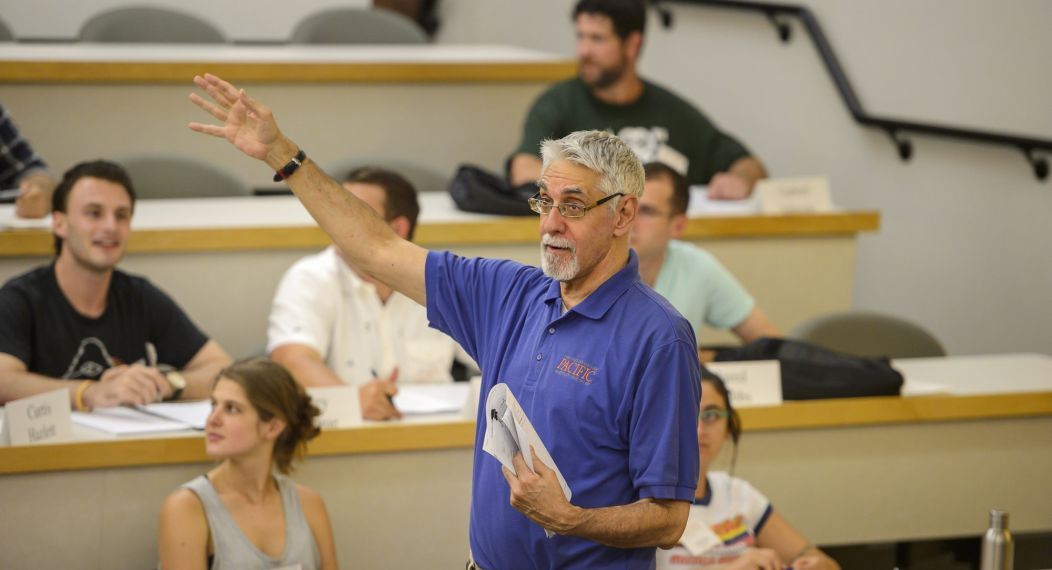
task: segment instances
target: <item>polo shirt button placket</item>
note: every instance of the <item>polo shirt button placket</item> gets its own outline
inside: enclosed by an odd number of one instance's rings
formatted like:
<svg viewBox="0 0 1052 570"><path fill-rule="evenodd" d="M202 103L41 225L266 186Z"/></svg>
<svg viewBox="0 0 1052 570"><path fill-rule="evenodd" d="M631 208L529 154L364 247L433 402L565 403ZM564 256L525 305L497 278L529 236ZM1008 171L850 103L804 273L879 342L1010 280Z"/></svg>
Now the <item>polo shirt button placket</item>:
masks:
<svg viewBox="0 0 1052 570"><path fill-rule="evenodd" d="M536 357L537 362L538 361L541 361L543 357L543 353L538 353Z"/></svg>

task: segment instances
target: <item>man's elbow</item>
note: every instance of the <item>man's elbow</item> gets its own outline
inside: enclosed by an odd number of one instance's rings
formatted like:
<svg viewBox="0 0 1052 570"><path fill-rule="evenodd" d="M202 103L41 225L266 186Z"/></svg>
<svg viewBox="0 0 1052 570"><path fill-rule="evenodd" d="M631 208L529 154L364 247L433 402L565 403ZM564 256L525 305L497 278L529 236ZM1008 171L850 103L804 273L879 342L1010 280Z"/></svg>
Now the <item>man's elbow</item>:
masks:
<svg viewBox="0 0 1052 570"><path fill-rule="evenodd" d="M677 502L669 507L669 515L666 519L666 523L659 536L657 546L663 549L669 549L675 547L679 542L684 532L689 514L689 504L684 502Z"/></svg>

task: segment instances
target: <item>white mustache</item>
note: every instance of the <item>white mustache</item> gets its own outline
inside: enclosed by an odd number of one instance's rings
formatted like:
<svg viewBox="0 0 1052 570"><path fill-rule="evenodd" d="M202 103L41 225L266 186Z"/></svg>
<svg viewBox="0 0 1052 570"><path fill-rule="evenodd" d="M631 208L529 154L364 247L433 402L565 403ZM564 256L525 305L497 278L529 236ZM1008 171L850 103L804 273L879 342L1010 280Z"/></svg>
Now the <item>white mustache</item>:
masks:
<svg viewBox="0 0 1052 570"><path fill-rule="evenodd" d="M566 238L554 236L546 233L542 235L542 245L569 249L571 253L576 253L576 247L574 243Z"/></svg>

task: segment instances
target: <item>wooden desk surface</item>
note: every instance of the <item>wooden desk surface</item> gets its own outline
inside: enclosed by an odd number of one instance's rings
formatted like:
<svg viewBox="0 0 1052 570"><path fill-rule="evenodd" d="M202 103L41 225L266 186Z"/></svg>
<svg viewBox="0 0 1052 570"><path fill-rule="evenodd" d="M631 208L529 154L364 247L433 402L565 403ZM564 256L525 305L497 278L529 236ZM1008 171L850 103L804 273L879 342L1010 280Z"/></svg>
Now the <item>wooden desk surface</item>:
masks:
<svg viewBox="0 0 1052 570"><path fill-rule="evenodd" d="M249 46L245 45L15 44L0 48L0 83L186 83L193 75L210 72L239 83L347 83L552 82L572 77L577 67L574 61L555 55L511 46L477 45L319 46L285 45Z"/></svg>
<svg viewBox="0 0 1052 570"><path fill-rule="evenodd" d="M146 200L138 202L128 247L129 253L260 250L316 248L324 247L331 242L295 198L282 196L169 200ZM498 244L536 244L538 227L536 217L501 217L457 211L448 193L423 193L420 197L422 214L414 241L426 247ZM684 239L754 236L800 236L845 235L878 230L880 221L879 213L870 211L770 216L747 214L727 214L713 215L693 210ZM14 220L12 206L0 206L0 257L49 255L53 249L49 220Z"/></svg>
<svg viewBox="0 0 1052 570"><path fill-rule="evenodd" d="M928 423L986 419L1052 416L1052 355L1014 355L970 356L940 359L902 359L894 363L907 377L906 394L911 392L911 383L929 388L936 384L944 393L920 396L837 399L789 402L777 406L740 409L745 431L752 432ZM94 440L52 445L0 447L0 474L208 462L201 435L196 432L154 438ZM449 416L430 421L379 423L358 428L326 431L309 448L309 456L345 455L381 452L468 448L474 446L475 422ZM983 383L988 371L997 369L1006 374L1000 383Z"/></svg>

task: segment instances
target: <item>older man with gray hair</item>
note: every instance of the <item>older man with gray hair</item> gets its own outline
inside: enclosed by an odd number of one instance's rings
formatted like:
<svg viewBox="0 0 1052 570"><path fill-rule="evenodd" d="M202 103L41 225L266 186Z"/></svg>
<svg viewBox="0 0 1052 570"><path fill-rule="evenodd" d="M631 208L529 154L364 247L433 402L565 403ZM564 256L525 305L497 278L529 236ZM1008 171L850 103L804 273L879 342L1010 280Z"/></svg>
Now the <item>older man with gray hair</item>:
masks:
<svg viewBox="0 0 1052 570"><path fill-rule="evenodd" d="M616 136L594 130L543 143L543 171L531 207L539 214L543 271L506 260L466 259L447 252L431 252L398 237L374 211L331 179L279 130L269 109L216 76L195 77L195 82L212 100L193 94L190 99L223 124L190 123L191 129L227 139L237 148L273 167L357 268L425 306L432 326L454 337L479 364L484 373L483 392L503 382L523 408L572 492L572 503L566 500L554 471L534 456L532 471L517 454L515 475L482 451L484 428L476 434L470 529L471 568L652 568L656 546L672 547L681 536L698 477L697 424L700 373L694 336L689 324L668 303L640 281L637 259L627 242L643 188L643 169L630 149ZM478 426L485 426L484 406L479 406ZM547 539L544 529L560 535Z"/></svg>

